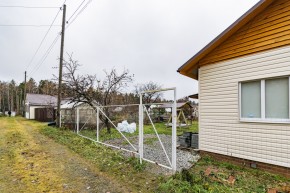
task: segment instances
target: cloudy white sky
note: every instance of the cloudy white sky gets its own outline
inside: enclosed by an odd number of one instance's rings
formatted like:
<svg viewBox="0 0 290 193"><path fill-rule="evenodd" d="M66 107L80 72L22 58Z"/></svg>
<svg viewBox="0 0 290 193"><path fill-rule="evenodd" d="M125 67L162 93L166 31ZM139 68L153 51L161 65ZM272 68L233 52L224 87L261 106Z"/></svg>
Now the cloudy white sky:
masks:
<svg viewBox="0 0 290 193"><path fill-rule="evenodd" d="M152 81L159 83L164 87L177 87L178 97L186 96L197 92L197 82L176 72L177 69L238 18L255 4L259 0L92 0L67 0L67 21L83 1L83 5L90 3L79 15L75 14L69 21L65 36L65 53L73 53L74 58L82 64L79 74L97 74L100 79L104 76L103 70L115 68L119 70L128 69L135 78L134 84ZM60 38L43 61L45 54L60 30L61 26L53 26L37 52L39 46L49 27L11 26L6 25L50 25L58 12L58 8L42 9L37 9L18 7L4 7L9 6L60 7L65 0L0 0L0 7L0 80L9 81L13 79L19 82L24 80L24 70L28 71L28 78L32 77L37 81L44 79L51 79L53 74L57 74L57 70L60 47ZM55 20L55 25L61 25L62 11ZM77 17L72 24L75 15Z"/></svg>

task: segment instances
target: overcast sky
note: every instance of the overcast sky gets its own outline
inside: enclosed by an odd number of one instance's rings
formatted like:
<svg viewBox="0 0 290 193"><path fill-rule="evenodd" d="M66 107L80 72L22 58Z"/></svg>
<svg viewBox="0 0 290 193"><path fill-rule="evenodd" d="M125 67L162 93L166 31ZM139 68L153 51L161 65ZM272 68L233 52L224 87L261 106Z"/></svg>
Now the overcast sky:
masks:
<svg viewBox="0 0 290 193"><path fill-rule="evenodd" d="M164 87L177 87L178 98L197 93L197 81L183 76L176 72L177 69L255 4L259 0L92 0L84 10L79 15L75 14L69 21L65 36L65 53L73 53L73 57L82 64L80 74L96 74L100 78L104 77L103 69L109 70L115 68L120 71L127 68L134 77L134 84L152 81L160 84ZM36 27L2 26L6 25L50 25L58 12L58 8L42 9L33 9L9 7L2 6L9 6L60 7L65 0L0 0L0 62L1 66L0 75L0 80L9 81L13 79L19 82L24 80L24 71L28 70L28 78L32 77L37 81L44 79L51 79L53 74L57 74L58 61L60 49L60 38L56 43L44 61L42 62L46 52L61 29L62 11L58 16L54 25L49 32L38 52L36 52L49 27ZM67 21L83 0L67 0ZM90 0L85 0L84 5ZM76 15L77 17L71 24Z"/></svg>

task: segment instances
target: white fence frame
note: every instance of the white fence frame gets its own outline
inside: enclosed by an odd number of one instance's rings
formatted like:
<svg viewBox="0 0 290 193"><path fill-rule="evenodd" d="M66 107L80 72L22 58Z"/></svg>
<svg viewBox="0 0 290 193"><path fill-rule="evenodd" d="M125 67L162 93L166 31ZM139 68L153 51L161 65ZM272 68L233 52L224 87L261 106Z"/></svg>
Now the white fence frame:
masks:
<svg viewBox="0 0 290 193"><path fill-rule="evenodd" d="M83 127L84 127L87 122L93 115L90 116L85 123L82 128L79 128L79 108L77 108L76 125L77 123L77 134L80 136L93 141L97 143L111 147L125 151L139 155L138 154L138 148L135 147L122 132L118 130L116 126L110 119L103 111L102 108L109 107L128 106L137 106L140 104L131 104L127 105L115 105L103 106L99 106L95 107L96 114L97 120L97 129L96 136L97 140L95 140L86 136L82 135L79 133ZM112 125L131 146L135 151L130 150L117 146L105 143L100 141L99 137L99 133L100 129L99 130L100 121L99 117L100 113L107 118Z"/></svg>
<svg viewBox="0 0 290 193"><path fill-rule="evenodd" d="M170 88L157 90L145 91L140 93L139 95L140 99L139 114L139 154L140 162L141 164L143 159L144 160L158 165L172 170L175 172L177 168L176 167L176 136L177 138L176 129L177 110L176 107L176 88L174 87L175 88ZM147 104L143 104L142 95L142 94L156 92L161 92L164 91L173 91L174 93L174 99L172 107L172 157L171 162L168 155L161 140L152 120L145 106ZM144 115L144 109L148 117L160 144L165 154L167 159L170 166L167 166L148 159L144 158L144 132L143 128L144 124L143 125Z"/></svg>
<svg viewBox="0 0 290 193"><path fill-rule="evenodd" d="M172 88L162 89L158 90L146 91L139 93L140 100L140 104L119 105L99 106L95 107L96 114L97 120L97 130L96 135L97 141L91 138L80 134L80 131L84 126L81 128L79 128L79 108L76 108L76 131L78 135L85 138L100 144L118 149L139 155L140 162L141 164L143 160L148 162L153 163L165 168L170 169L174 172L176 171L176 136L177 138L176 129L176 121L177 117L176 106L176 87ZM152 120L149 113L145 106L149 104L143 104L142 98L142 94L156 92L163 92L165 91L174 91L174 100L172 106L172 154L171 161L161 140ZM139 145L137 149L122 132L118 130L116 126L107 116L102 109L110 107L131 106L136 106L139 105ZM155 161L144 158L144 122L143 124L144 116L144 111L148 117L160 144L169 164L169 166L159 163ZM130 150L117 146L105 143L99 140L99 133L100 129L99 126L100 122L99 118L100 114L106 117L109 121L122 136L131 146L135 151ZM92 115L86 120L85 125L89 119ZM156 102L152 104L157 104ZM164 104L163 102L159 104Z"/></svg>

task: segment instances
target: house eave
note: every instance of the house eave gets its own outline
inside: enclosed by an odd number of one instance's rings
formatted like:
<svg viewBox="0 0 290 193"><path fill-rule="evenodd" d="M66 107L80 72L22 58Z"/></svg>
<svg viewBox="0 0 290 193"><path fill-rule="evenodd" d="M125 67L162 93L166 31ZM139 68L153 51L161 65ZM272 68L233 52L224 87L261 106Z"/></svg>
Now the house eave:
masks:
<svg viewBox="0 0 290 193"><path fill-rule="evenodd" d="M177 71L178 72L183 75L190 77L190 78L197 79L197 75L192 74L191 71L199 68L199 61L205 57L217 47L231 36L238 30L247 23L253 18L261 12L273 2L275 0L261 0L250 9L231 25L212 41L196 54L181 66Z"/></svg>

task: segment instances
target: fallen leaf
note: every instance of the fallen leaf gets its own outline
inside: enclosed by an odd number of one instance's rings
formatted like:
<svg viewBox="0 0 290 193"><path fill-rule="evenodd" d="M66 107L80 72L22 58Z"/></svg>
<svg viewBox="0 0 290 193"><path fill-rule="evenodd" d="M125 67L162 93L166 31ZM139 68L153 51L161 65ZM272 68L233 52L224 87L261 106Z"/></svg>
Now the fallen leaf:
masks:
<svg viewBox="0 0 290 193"><path fill-rule="evenodd" d="M232 176L229 176L228 181L232 186L234 184L236 180L234 176L230 175Z"/></svg>
<svg viewBox="0 0 290 193"><path fill-rule="evenodd" d="M284 192L285 192L289 193L290 191L290 186L284 186L280 189Z"/></svg>
<svg viewBox="0 0 290 193"><path fill-rule="evenodd" d="M278 191L274 188L269 188L271 189L268 189L267 193L276 193Z"/></svg>
<svg viewBox="0 0 290 193"><path fill-rule="evenodd" d="M209 176L212 170L210 167L208 167L205 172L205 175L208 176Z"/></svg>

